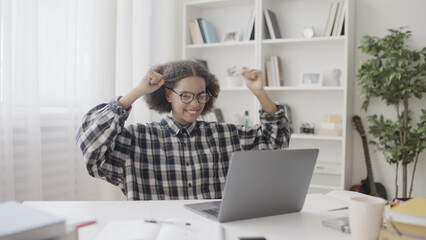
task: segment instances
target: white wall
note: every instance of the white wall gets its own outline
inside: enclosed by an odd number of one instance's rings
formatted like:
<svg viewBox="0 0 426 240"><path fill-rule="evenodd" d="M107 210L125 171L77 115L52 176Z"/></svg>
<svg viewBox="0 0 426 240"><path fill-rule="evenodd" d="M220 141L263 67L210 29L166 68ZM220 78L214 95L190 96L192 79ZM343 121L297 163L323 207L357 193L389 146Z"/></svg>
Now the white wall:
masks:
<svg viewBox="0 0 426 240"><path fill-rule="evenodd" d="M420 49L426 46L426 33L425 29L426 15L423 13L426 8L426 1L422 0L356 0L356 31L356 46L358 46L361 38L366 35L382 37L388 33L387 29L396 29L402 26L409 26L413 33L412 38L407 42L410 47L414 49ZM389 165L382 156L381 152L376 152L370 144L370 152L375 180L383 184L388 192L388 196L391 200L395 194L395 172L394 167ZM361 110L361 106L363 101L360 97L360 88L355 83L354 104L354 113L360 116L366 129L367 129L366 115L378 114L382 113L386 117L395 118L394 110L389 108L377 101L370 105L367 113ZM361 139L358 133L354 131L353 136L354 148L353 146L352 180L353 184L357 184L366 177L366 170ZM422 153L416 172L413 196L426 196L426 187L424 184L426 181L426 153ZM355 61L355 68L358 69L363 61L367 60L367 56L356 50ZM421 101L415 101L413 106L419 113L422 107L426 109L426 94ZM409 168L409 179L411 179L412 165ZM372 138L367 134L368 139Z"/></svg>

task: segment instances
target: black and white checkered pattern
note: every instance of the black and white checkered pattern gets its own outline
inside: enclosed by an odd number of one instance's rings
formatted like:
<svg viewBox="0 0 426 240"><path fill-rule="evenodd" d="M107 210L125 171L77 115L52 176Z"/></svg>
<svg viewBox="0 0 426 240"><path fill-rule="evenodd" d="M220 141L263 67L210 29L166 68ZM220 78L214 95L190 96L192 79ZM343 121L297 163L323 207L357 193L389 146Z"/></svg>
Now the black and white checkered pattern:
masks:
<svg viewBox="0 0 426 240"><path fill-rule="evenodd" d="M169 116L165 116L160 122L132 125L125 129L124 124L131 110L123 110L115 98L108 104L102 104L95 107L86 114L77 135L77 142L84 156L89 174L94 177L100 178L120 187L129 200L189 199L210 199L221 198L231 153L235 151L262 149L280 149L288 147L290 137L288 123L282 106L278 106L279 111L274 114L270 114L260 111L260 124L252 127L247 127L224 123L197 121L186 126L182 127Z"/></svg>

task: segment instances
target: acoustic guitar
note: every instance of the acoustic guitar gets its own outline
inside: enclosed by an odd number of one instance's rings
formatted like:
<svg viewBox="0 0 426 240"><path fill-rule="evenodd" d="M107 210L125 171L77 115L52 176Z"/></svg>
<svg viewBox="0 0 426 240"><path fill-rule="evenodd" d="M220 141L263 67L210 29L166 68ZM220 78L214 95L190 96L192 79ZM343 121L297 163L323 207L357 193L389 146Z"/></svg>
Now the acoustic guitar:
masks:
<svg viewBox="0 0 426 240"><path fill-rule="evenodd" d="M360 117L355 115L352 119L356 129L360 135L362 139L363 148L364 152L365 159L367 171L367 175L366 179L362 180L360 184L355 185L350 188L350 190L366 194L373 196L377 196L387 200L387 193L385 187L380 183L374 182L374 178L371 164L367 140L366 136Z"/></svg>

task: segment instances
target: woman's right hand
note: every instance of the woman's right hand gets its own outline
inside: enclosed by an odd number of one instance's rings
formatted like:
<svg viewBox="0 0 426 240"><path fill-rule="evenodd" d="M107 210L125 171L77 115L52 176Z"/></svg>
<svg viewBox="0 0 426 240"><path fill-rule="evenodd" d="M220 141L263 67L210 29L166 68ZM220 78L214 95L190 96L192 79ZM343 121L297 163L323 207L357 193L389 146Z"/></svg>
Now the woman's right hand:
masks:
<svg viewBox="0 0 426 240"><path fill-rule="evenodd" d="M138 99L143 96L147 94L149 94L159 89L165 82L162 75L156 72L151 69L149 69L145 76L142 79L134 89L133 89L127 94L119 99L119 104L124 108L122 109L127 109Z"/></svg>
<svg viewBox="0 0 426 240"><path fill-rule="evenodd" d="M165 82L162 75L154 71L150 68L148 71L136 87L136 89L140 94L139 98L140 97L144 96L143 95L151 93L159 89Z"/></svg>

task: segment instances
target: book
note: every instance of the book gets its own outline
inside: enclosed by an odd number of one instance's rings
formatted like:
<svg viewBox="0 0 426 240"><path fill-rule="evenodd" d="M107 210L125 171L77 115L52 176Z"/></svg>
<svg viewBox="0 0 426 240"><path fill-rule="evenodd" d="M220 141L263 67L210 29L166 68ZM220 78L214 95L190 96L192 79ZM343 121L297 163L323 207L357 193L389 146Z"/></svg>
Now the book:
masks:
<svg viewBox="0 0 426 240"><path fill-rule="evenodd" d="M284 80L283 76L282 63L281 59L278 55L277 57L277 61L278 75L278 83L279 85L277 86L284 86Z"/></svg>
<svg viewBox="0 0 426 240"><path fill-rule="evenodd" d="M205 43L201 30L201 29L198 19L196 19L193 21L196 35L197 42L198 44L202 44Z"/></svg>
<svg viewBox="0 0 426 240"><path fill-rule="evenodd" d="M272 75L271 82L271 86L278 86L277 81L278 83L278 67L277 56L271 56L271 77Z"/></svg>
<svg viewBox="0 0 426 240"><path fill-rule="evenodd" d="M204 19L200 19L201 23L201 27L202 33L204 37L204 42L207 43L213 43L217 42L217 39L214 27L210 22Z"/></svg>
<svg viewBox="0 0 426 240"><path fill-rule="evenodd" d="M426 228L426 198L422 197L417 197L406 201L399 205L393 207L387 211L385 216L386 220L391 219L393 222L397 222L422 226Z"/></svg>
<svg viewBox="0 0 426 240"><path fill-rule="evenodd" d="M284 82L283 75L281 58L278 56L271 56L270 59L270 73L271 71L270 85L268 86L284 86Z"/></svg>
<svg viewBox="0 0 426 240"><path fill-rule="evenodd" d="M195 29L195 25L193 21L190 21L189 23L189 27L191 39L193 44L199 44L197 38L196 32Z"/></svg>
<svg viewBox="0 0 426 240"><path fill-rule="evenodd" d="M96 240L136 239L153 240L166 240L173 239L175 240L186 239L221 240L224 234L223 229L219 223L210 221L189 221L181 219L167 219L166 221L138 220L123 220L109 221L105 227L99 232L95 239Z"/></svg>
<svg viewBox="0 0 426 240"><path fill-rule="evenodd" d="M333 36L337 36L344 35L344 27L345 13L345 3L343 0L341 3L341 8L339 14L337 29L336 34Z"/></svg>
<svg viewBox="0 0 426 240"><path fill-rule="evenodd" d="M341 13L343 10L343 2L337 2L338 5L336 13L335 20L333 26L333 30L331 36L338 36L340 33L339 28L338 30L340 18L341 17Z"/></svg>
<svg viewBox="0 0 426 240"><path fill-rule="evenodd" d="M272 86L272 79L271 64L271 60L266 60L265 63L266 74L265 79L265 86Z"/></svg>
<svg viewBox="0 0 426 240"><path fill-rule="evenodd" d="M342 129L328 129L321 128L317 129L317 135L330 136L342 136L343 132Z"/></svg>
<svg viewBox="0 0 426 240"><path fill-rule="evenodd" d="M270 38L272 39L276 39L281 38L281 34L279 29L278 22L276 16L274 12L268 9L265 9L264 12L265 17L265 21L267 25L269 32Z"/></svg>
<svg viewBox="0 0 426 240"><path fill-rule="evenodd" d="M401 233L399 234L396 232L385 229L381 229L379 233L378 240L417 240L426 239L426 236L424 235L417 235L405 233Z"/></svg>
<svg viewBox="0 0 426 240"><path fill-rule="evenodd" d="M21 240L48 239L62 236L66 234L66 227L65 223L66 219L57 216L37 209L25 206L18 202L12 201L0 203L0 240L7 240L11 239L16 240Z"/></svg>
<svg viewBox="0 0 426 240"><path fill-rule="evenodd" d="M309 202L313 203L312 206L318 209L325 211L330 211L346 209L349 207L349 202L350 198L360 196L370 196L368 195L357 192L350 191L344 190L333 190L325 194L319 193L315 193L309 194L308 193L307 198L309 198Z"/></svg>
<svg viewBox="0 0 426 240"><path fill-rule="evenodd" d="M325 37L328 37L332 35L333 26L336 16L338 4L337 2L335 2L331 3L331 4L328 18L327 23L324 34Z"/></svg>
<svg viewBox="0 0 426 240"><path fill-rule="evenodd" d="M404 234L408 236L410 235L413 236L421 236L425 238L426 236L426 227L413 224L409 224L392 221L393 220L388 219L386 222L386 228L387 232L394 234L400 234L398 233Z"/></svg>
<svg viewBox="0 0 426 240"><path fill-rule="evenodd" d="M250 17L248 26L246 32L245 39L244 39L245 41L254 40L255 26L255 17L256 15L254 9L251 11L251 15Z"/></svg>

